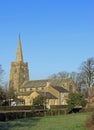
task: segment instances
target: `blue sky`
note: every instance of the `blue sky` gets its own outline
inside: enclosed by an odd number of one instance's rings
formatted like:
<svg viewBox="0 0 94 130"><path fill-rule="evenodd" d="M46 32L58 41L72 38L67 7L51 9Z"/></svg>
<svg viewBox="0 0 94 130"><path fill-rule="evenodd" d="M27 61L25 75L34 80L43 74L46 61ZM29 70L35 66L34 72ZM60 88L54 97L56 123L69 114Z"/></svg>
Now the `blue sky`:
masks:
<svg viewBox="0 0 94 130"><path fill-rule="evenodd" d="M0 0L0 53L0 63L5 71L7 81L9 78L10 66L12 61L15 61L18 41L18 37L19 33L21 38L23 53L25 62L28 62L29 66L30 79L44 79L53 74L53 73L57 73L61 71L69 71L67 72L75 71L77 72L79 67L83 61L85 61L87 58L94 57L94 0Z"/></svg>

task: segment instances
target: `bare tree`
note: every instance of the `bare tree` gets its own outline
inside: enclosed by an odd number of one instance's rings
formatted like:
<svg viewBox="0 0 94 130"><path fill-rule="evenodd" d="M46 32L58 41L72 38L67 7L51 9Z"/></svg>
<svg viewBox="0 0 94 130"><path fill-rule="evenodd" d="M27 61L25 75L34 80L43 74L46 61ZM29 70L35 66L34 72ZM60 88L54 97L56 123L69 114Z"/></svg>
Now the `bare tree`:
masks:
<svg viewBox="0 0 94 130"><path fill-rule="evenodd" d="M90 100L91 94L91 87L93 83L94 73L94 58L90 58L85 61L83 62L82 63L80 67L81 72L83 80L85 80L85 81L88 86L88 97Z"/></svg>
<svg viewBox="0 0 94 130"><path fill-rule="evenodd" d="M4 87L3 84L4 86L3 79L4 69L3 71L1 64L0 66L0 106L2 102L2 100L4 100L6 96L6 94L4 88Z"/></svg>
<svg viewBox="0 0 94 130"><path fill-rule="evenodd" d="M79 73L73 71L73 72L70 73L70 76L74 81L76 84L78 80Z"/></svg>
<svg viewBox="0 0 94 130"><path fill-rule="evenodd" d="M57 77L64 78L68 78L70 74L68 72L64 71L60 72L59 71L57 75L59 76Z"/></svg>
<svg viewBox="0 0 94 130"><path fill-rule="evenodd" d="M62 72L58 72L57 74L53 74L48 78L68 78L70 74L69 73L65 71L60 71Z"/></svg>
<svg viewBox="0 0 94 130"><path fill-rule="evenodd" d="M0 86L2 86L2 81L4 70L3 71L1 64L0 67Z"/></svg>
<svg viewBox="0 0 94 130"><path fill-rule="evenodd" d="M53 74L47 78L50 78L48 79L58 78L57 74Z"/></svg>

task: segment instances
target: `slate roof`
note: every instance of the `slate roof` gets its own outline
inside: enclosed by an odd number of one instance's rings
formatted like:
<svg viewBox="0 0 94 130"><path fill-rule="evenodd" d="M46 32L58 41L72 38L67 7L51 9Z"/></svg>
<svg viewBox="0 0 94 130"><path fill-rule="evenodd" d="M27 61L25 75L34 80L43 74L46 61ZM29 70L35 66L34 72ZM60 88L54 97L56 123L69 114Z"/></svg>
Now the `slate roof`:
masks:
<svg viewBox="0 0 94 130"><path fill-rule="evenodd" d="M35 88L40 87L45 87L48 81L49 80L31 80L33 81L28 81L24 82L24 85L23 83L21 87L24 88L30 88L37 87Z"/></svg>
<svg viewBox="0 0 94 130"><path fill-rule="evenodd" d="M40 92L40 94L47 97L47 99L59 99L57 97L52 94L48 92Z"/></svg>
<svg viewBox="0 0 94 130"><path fill-rule="evenodd" d="M54 79L49 79L49 83L50 81L52 85L55 86L63 86L65 82L66 83L70 81L72 81L72 79L70 78L52 78Z"/></svg>
<svg viewBox="0 0 94 130"><path fill-rule="evenodd" d="M28 96L33 92L19 92L18 91L17 96Z"/></svg>
<svg viewBox="0 0 94 130"><path fill-rule="evenodd" d="M53 88L60 92L64 93L68 93L69 91L62 87L56 86L54 87Z"/></svg>
<svg viewBox="0 0 94 130"><path fill-rule="evenodd" d="M71 79L69 78L52 78L54 79L40 80L33 80L24 82L24 84L20 87L24 88L28 88L37 87L35 88L40 87L45 87L47 84L48 81L49 83L50 81L51 85L56 86L63 86L64 83L69 81Z"/></svg>

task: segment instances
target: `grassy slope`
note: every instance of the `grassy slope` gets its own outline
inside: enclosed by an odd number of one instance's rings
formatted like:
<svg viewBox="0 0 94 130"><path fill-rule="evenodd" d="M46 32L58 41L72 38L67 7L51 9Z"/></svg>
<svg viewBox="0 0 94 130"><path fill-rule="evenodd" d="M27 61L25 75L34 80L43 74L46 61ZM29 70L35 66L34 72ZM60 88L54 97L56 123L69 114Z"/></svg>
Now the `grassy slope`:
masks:
<svg viewBox="0 0 94 130"><path fill-rule="evenodd" d="M36 118L24 119L12 121L7 122L3 123L5 122L0 122L0 130L86 130L85 127L84 122L88 115L89 114L72 114L70 115L53 116L48 117Z"/></svg>

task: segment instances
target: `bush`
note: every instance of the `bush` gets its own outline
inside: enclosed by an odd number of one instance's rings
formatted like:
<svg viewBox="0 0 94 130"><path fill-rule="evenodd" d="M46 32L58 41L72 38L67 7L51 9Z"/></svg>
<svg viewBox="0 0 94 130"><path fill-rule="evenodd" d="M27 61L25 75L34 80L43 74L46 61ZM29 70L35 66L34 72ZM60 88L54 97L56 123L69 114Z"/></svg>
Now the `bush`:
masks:
<svg viewBox="0 0 94 130"><path fill-rule="evenodd" d="M33 105L38 106L42 106L46 105L46 97L42 95L38 95L38 96L34 98L33 103Z"/></svg>
<svg viewBox="0 0 94 130"><path fill-rule="evenodd" d="M71 93L70 92L69 97L67 101L68 105L68 109L70 112L73 108L78 107L78 109L81 105L81 107L85 107L87 103L87 101L85 99L83 94L81 93Z"/></svg>

